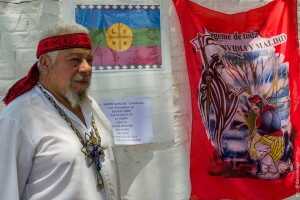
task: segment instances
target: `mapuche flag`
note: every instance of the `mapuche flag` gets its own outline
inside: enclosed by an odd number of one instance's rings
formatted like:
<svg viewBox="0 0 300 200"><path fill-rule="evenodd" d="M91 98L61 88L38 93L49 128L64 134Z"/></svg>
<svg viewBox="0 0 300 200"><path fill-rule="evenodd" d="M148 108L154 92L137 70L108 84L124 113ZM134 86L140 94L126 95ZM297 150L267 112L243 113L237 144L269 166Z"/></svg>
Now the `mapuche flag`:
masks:
<svg viewBox="0 0 300 200"><path fill-rule="evenodd" d="M100 4L98 5L78 5L76 8L76 22L83 25L89 29L93 44L93 51L94 55L93 66L95 70L111 70L144 69L157 69L161 68L162 62L161 52L160 11L160 5L107 5Z"/></svg>
<svg viewBox="0 0 300 200"><path fill-rule="evenodd" d="M181 25L184 40L191 92L193 111L191 153L191 169L192 195L191 200L217 200L222 199L245 200L271 200L282 199L299 192L300 184L299 136L300 126L299 92L300 87L296 11L296 0L275 0L261 7L245 12L233 14L226 14L208 9L188 0L173 0Z"/></svg>

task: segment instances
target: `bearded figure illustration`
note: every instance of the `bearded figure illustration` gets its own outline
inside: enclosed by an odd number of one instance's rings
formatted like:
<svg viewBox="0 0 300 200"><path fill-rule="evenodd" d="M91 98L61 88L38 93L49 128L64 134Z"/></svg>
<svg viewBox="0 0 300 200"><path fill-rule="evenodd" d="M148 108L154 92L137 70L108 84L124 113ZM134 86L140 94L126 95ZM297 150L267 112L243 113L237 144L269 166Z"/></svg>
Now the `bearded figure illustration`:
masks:
<svg viewBox="0 0 300 200"><path fill-rule="evenodd" d="M205 125L207 135L215 151L215 155L212 161L212 165L210 171L211 175L253 177L257 178L272 179L279 178L285 175L292 169L291 155L292 149L291 134L291 128L289 120L288 63L284 63L284 56L275 53L275 49L272 47L257 51L234 51L226 49L223 41L219 41L208 34L200 34L191 42L199 53L202 61L202 73L199 81L198 96L198 104L203 124Z"/></svg>

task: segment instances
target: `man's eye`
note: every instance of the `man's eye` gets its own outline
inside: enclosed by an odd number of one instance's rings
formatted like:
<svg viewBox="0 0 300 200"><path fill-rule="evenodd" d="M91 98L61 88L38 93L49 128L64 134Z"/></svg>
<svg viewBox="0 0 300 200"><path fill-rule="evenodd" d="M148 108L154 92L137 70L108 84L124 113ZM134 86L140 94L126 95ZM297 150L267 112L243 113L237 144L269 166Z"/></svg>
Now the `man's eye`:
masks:
<svg viewBox="0 0 300 200"><path fill-rule="evenodd" d="M80 59L78 58L72 58L71 61L78 62L80 62Z"/></svg>
<svg viewBox="0 0 300 200"><path fill-rule="evenodd" d="M72 64L77 64L81 63L81 59L79 58L71 58L70 60Z"/></svg>

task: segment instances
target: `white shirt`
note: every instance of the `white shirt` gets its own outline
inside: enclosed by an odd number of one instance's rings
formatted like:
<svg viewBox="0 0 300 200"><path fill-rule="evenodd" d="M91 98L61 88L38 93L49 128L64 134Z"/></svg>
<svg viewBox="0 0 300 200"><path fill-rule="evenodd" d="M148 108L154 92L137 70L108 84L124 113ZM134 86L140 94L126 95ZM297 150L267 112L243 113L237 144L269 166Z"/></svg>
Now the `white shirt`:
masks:
<svg viewBox="0 0 300 200"><path fill-rule="evenodd" d="M117 173L114 161L112 150L111 128L107 120L94 101L90 98L82 105L82 109L86 125L75 115L62 105L57 102L71 120L73 124L80 132L84 137L84 133L91 131L91 116L93 112L102 140L102 146L106 147L105 154L105 160L101 172L105 185L104 190L99 191L97 187L96 177L94 165L89 166L84 155L81 151L82 145L74 132L68 125L38 87L37 86L30 91L15 100L3 110L0 117L0 199L11 200L94 200L118 200L118 186Z"/></svg>

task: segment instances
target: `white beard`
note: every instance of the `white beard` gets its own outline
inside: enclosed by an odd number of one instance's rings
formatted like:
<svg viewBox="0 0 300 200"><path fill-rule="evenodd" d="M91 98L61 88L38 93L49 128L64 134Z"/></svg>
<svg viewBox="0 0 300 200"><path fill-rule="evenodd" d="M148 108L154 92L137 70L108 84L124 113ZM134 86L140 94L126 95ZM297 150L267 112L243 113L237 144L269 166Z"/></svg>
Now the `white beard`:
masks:
<svg viewBox="0 0 300 200"><path fill-rule="evenodd" d="M69 88L67 92L65 93L65 97L70 103L72 108L75 108L81 105L87 98L87 90L79 94L73 91Z"/></svg>
<svg viewBox="0 0 300 200"><path fill-rule="evenodd" d="M87 90L83 91L84 92L78 93L75 92L71 89L71 85L65 94L66 99L70 102L72 108L74 108L81 105L85 100L87 97ZM74 78L72 79L75 81L79 81L83 79L83 78L80 74L76 74Z"/></svg>

